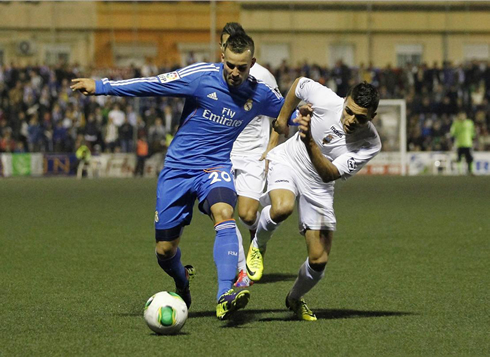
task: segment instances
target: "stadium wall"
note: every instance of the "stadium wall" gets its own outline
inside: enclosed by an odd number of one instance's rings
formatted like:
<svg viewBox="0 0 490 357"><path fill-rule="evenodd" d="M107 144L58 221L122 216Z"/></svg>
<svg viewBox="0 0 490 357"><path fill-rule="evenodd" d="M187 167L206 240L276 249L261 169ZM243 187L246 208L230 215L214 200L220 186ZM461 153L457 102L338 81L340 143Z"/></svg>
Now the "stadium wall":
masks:
<svg viewBox="0 0 490 357"><path fill-rule="evenodd" d="M448 60L458 64L467 58L466 45L480 45L484 47L490 43L490 4L486 2L439 2L435 1L396 3L334 2L274 2L270 1L250 2L217 1L216 6L216 34L213 43L218 41L219 31L226 22L239 21L257 42L257 55L260 60L266 46L271 44L285 44L288 48L288 63L294 65L304 60L330 66L331 45L352 45L354 49L353 65L372 62L374 66L397 65L396 49L398 45L420 45L423 49L423 62L430 62ZM142 49L154 48L146 54L158 65L178 65L184 63L183 53L190 48L209 50L212 6L210 2L85 2L0 2L1 21L0 28L0 54L4 63L14 62L19 65L45 62L47 52L56 53L56 47L68 48L70 63L78 62L83 65L116 66L116 52L118 47L133 49L133 54L138 54ZM24 54L18 53L18 45L24 41L31 43L34 50Z"/></svg>
<svg viewBox="0 0 490 357"><path fill-rule="evenodd" d="M415 5L398 2L396 6L382 3L371 7L366 3L347 4L338 2L320 3L294 3L288 4L270 3L266 6L258 3L243 3L240 15L240 21L257 42L258 58L262 56L261 51L263 46L271 43L284 44L289 47L288 63L296 64L306 60L322 65L333 66L329 61L331 45L342 44L353 45L355 52L353 65L372 62L376 66L384 66L389 63L397 65L397 45L419 45L423 47L422 60L431 63L435 61L441 62L447 60L458 64L467 58L463 47L468 44L487 46L490 42L490 24L487 20L490 14L490 4L475 4L469 1L456 4L428 1Z"/></svg>

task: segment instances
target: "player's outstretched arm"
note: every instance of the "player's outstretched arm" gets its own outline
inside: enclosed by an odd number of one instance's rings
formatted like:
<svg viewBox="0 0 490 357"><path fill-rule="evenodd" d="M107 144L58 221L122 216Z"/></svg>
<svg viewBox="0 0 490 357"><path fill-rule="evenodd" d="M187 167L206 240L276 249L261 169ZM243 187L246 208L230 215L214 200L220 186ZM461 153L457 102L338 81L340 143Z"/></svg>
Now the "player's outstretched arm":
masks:
<svg viewBox="0 0 490 357"><path fill-rule="evenodd" d="M309 156L317 172L324 182L330 182L340 178L340 173L335 165L323 155L318 145L316 144L311 135L311 114L304 115L300 112L296 121L299 123L299 134L306 147Z"/></svg>
<svg viewBox="0 0 490 357"><path fill-rule="evenodd" d="M278 133L287 136L289 132L288 127L288 122L291 116L291 113L295 110L297 106L301 101L301 99L297 98L295 94L296 88L300 78L297 78L291 87L285 99L284 105L282 107L278 117L273 123L273 129Z"/></svg>
<svg viewBox="0 0 490 357"><path fill-rule="evenodd" d="M96 87L95 80L88 78L76 78L72 80L70 88L74 91L79 90L82 94L87 95L94 95L96 90Z"/></svg>

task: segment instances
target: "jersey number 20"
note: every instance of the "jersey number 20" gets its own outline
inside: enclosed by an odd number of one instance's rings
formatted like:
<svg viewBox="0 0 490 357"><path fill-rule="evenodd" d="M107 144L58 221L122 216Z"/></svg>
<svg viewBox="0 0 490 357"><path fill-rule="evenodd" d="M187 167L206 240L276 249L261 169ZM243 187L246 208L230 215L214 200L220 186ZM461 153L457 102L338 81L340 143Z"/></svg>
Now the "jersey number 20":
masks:
<svg viewBox="0 0 490 357"><path fill-rule="evenodd" d="M222 171L220 172L214 171L207 177L210 179L211 179L210 185L215 184L213 183L221 181L223 180L227 182L229 182L231 181L231 177L226 171ZM221 179L220 177L221 175Z"/></svg>

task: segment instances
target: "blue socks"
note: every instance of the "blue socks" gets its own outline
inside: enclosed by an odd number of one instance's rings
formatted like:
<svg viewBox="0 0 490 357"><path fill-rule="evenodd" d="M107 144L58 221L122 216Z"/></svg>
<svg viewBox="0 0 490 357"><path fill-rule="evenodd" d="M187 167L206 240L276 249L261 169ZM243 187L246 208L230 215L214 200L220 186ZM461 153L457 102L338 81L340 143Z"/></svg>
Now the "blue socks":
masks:
<svg viewBox="0 0 490 357"><path fill-rule="evenodd" d="M158 263L163 270L170 276L174 279L177 288L185 288L189 282L186 276L186 271L184 267L181 262L181 253L180 248L177 248L177 252L173 257L168 259L164 259L163 256L157 253L157 257Z"/></svg>
<svg viewBox="0 0 490 357"><path fill-rule="evenodd" d="M218 276L218 289L217 300L219 300L220 296L231 289L236 275L238 260L238 252L239 248L238 244L238 240L236 232L236 224L234 219L230 219L219 223L215 225L216 234L213 254Z"/></svg>

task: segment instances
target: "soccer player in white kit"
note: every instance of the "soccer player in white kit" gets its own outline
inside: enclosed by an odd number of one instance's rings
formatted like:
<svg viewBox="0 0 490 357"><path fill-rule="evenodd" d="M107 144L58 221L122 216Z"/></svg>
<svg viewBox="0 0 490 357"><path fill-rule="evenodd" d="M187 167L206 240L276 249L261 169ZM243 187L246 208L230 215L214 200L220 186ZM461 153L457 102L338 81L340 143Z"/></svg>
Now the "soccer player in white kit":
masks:
<svg viewBox="0 0 490 357"><path fill-rule="evenodd" d="M259 281L263 272L263 258L267 243L275 229L292 213L296 201L298 205L300 233L304 235L309 256L300 268L297 279L286 297L286 306L301 320L313 321L317 319L313 312L307 306L303 296L315 286L323 277L331 248L336 222L333 206L334 188L334 181L340 178L346 179L354 175L381 150L381 141L372 121L375 116L379 101L379 94L373 86L364 82L352 87L344 100L328 88L308 78L297 78L285 99L285 103L278 118L273 127L278 133L287 133L287 114L303 100L311 105L311 111L302 110L302 115L298 116L299 131L287 141L270 151L267 156L269 164L267 193L262 197L264 207L261 213L255 238L252 242L247 257L247 269L251 280Z"/></svg>
<svg viewBox="0 0 490 357"><path fill-rule="evenodd" d="M233 164L235 186L238 197L238 214L241 221L254 237L259 217L258 211L259 207L259 200L264 191L266 179L266 172L265 159L267 152L277 145L279 136L275 131L270 136L270 117L258 116L249 123L235 141L231 154L231 160ZM246 270L246 261L243 246L243 240L240 232L237 227L237 235L239 239L238 277L235 286L242 287L252 285ZM255 62L250 71L250 75L265 83L281 96L274 76L264 67ZM229 36L239 32L246 33L241 25L231 21L225 25L222 31L219 44L222 49Z"/></svg>

